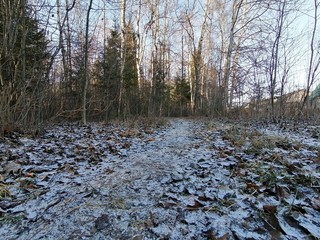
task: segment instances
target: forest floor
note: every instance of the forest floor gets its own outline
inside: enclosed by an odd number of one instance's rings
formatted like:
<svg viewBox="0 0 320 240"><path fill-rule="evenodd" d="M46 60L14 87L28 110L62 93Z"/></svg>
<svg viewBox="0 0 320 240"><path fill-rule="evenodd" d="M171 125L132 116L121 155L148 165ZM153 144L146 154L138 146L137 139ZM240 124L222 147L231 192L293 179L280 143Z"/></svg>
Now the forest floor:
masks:
<svg viewBox="0 0 320 240"><path fill-rule="evenodd" d="M320 239L320 126L289 123L280 125L256 123L227 122L218 120L168 119L166 124L162 126L134 124L92 124L85 126L74 124L57 125L47 127L45 133L37 137L15 134L0 139L0 239L203 239L225 240L230 239Z"/></svg>

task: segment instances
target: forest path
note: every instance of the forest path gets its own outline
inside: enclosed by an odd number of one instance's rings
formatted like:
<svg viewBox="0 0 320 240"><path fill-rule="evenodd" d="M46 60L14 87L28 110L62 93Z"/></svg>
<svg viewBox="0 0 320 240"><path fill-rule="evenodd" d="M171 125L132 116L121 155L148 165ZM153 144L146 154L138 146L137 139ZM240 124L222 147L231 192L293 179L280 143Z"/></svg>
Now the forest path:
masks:
<svg viewBox="0 0 320 240"><path fill-rule="evenodd" d="M150 178L155 179L160 178L165 175L177 173L178 174L181 165L187 164L188 157L186 157L190 148L198 142L195 137L193 131L194 125L193 121L180 120L173 120L168 128L158 136L153 137L148 144L134 151L128 152L128 158L124 158L117 166L117 178L113 179L115 182L120 181L120 182L124 179L132 181L137 180L141 181L145 179L146 183ZM120 183L112 183L117 185ZM147 183L141 185L147 185Z"/></svg>
<svg viewBox="0 0 320 240"><path fill-rule="evenodd" d="M22 143L28 148L27 152L22 151L36 166L27 168L39 171L37 185L44 187L43 191L34 192L31 197L22 204L8 211L27 219L16 225L4 225L1 230L10 239L39 239L43 238L66 239L129 239L138 236L150 239L170 234L172 229L166 225L158 228L159 224L175 218L179 211L167 208L172 205L180 205L171 201L178 201L178 199L168 201L168 194L186 191L185 186L188 177L186 169L194 171L195 158L201 159L206 152L200 145L200 140L195 136L199 128L195 120L177 119L171 119L168 127L140 138L133 138L119 137L117 132L113 138L96 126L80 128L72 126L55 129L41 140L21 139ZM114 152L113 156L105 152L108 146ZM181 233L177 228L178 239Z"/></svg>
<svg viewBox="0 0 320 240"><path fill-rule="evenodd" d="M2 166L3 183L0 187L0 236L4 239L108 239L178 239L312 239L309 234L320 238L319 211L320 204L317 189L320 181L319 168L319 150L312 140L313 133L302 131L308 144L304 144L279 136L260 135L259 125L255 128L218 121L207 121L191 119L169 119L169 125L161 128L138 128L121 125L109 125L93 124L85 126L71 124L50 127L45 135L37 139L25 137L5 139L0 145L0 156L3 160ZM292 203L300 212L294 227L286 222L291 216Z"/></svg>

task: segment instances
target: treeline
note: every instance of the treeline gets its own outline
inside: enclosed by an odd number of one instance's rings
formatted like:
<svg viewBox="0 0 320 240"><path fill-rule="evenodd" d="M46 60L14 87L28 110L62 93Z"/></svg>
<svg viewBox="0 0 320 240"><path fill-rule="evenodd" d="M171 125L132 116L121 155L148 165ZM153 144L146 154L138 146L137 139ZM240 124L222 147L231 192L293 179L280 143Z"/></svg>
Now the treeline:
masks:
<svg viewBox="0 0 320 240"><path fill-rule="evenodd" d="M274 119L287 116L304 116L309 107L309 96L318 79L320 58L318 41L320 36L317 23L319 16L319 0L314 0L306 5L304 0L286 1L207 0L199 1L156 0L86 1L64 0L48 1L10 0L1 2L0 15L0 104L0 121L2 129L11 124L26 126L37 125L45 120L90 121L109 121L116 118L125 119L137 116L177 116L200 115L215 116L268 117ZM298 101L288 97L288 93L298 89L291 87L297 83L296 69L304 71L304 92ZM299 32L296 25L302 18L306 18L309 24ZM315 91L311 95L313 100L318 96ZM306 32L309 36L301 41ZM301 62L305 64L301 70Z"/></svg>

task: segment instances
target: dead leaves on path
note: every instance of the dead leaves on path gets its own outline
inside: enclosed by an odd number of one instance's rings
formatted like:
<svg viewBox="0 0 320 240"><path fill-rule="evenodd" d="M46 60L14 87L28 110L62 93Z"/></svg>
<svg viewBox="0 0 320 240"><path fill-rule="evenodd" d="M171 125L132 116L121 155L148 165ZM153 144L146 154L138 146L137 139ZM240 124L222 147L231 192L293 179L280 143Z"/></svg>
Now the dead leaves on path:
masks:
<svg viewBox="0 0 320 240"><path fill-rule="evenodd" d="M88 220L95 231L102 232L118 226L114 223L119 218L118 222L160 238L167 236L174 230L180 233L188 233L199 238L220 240L231 239L278 239L284 236L288 238L319 238L319 210L320 206L319 191L319 151L285 137L275 137L265 136L258 131L250 131L237 126L232 128L220 128L218 124L212 124L208 130L199 127L194 136L187 136L181 139L190 142L181 149L174 149L171 145L160 156L167 159L169 166L162 166L161 172L156 166L148 168L150 173L141 181L138 169L126 169L125 161L130 160L130 154L144 151L144 146L149 146L149 152L142 161L146 161L156 151L161 152L167 146L161 142L163 135L157 135L154 129L137 127L129 128L86 126L58 126L37 139L22 138L2 144L0 176L0 222L7 216L21 214L25 220L31 222L42 218L43 214L52 212L67 203L77 209L86 201L101 200L106 213L101 212ZM122 167L124 181L120 181L115 190L109 182L90 183L92 179L116 179ZM37 198L42 199L42 205L37 208L33 206ZM71 204L76 194L79 202ZM137 179L127 177L137 174ZM136 233L137 239L143 235ZM91 180L85 183L83 179ZM144 162L140 167L146 166Z"/></svg>
<svg viewBox="0 0 320 240"><path fill-rule="evenodd" d="M141 145L155 140L152 134L156 133L156 129L146 128L142 126L135 126L133 129L125 125L92 125L82 126L70 124L54 126L37 138L30 138L22 136L15 138L5 137L0 144L0 221L8 218L1 218L3 215L7 216L19 214L27 203L37 196L45 196L48 191L59 191L60 186L75 184L77 186L81 186L88 183L81 182L81 176L88 174L94 174L97 165L118 159L125 158L133 145ZM111 167L106 167L101 174L112 175L116 170ZM46 206L41 206L44 210L52 207L49 200ZM31 212L30 216L34 217L36 215ZM35 209L40 206L31 206ZM90 193L84 193L87 197ZM28 217L28 213L24 213Z"/></svg>
<svg viewBox="0 0 320 240"><path fill-rule="evenodd" d="M200 133L207 143L211 144L211 159L196 157L194 163L190 164L180 181L174 181L170 179L165 181L169 193L161 198L159 206L165 209L182 209L186 216L178 218L182 224L189 224L189 215L202 213L218 219L225 217L233 221L228 237L232 235L237 239L279 239L283 238L296 239L316 239L320 237L319 188L320 184L319 165L313 160L318 158L318 149L293 141L288 138L276 137L267 137L257 132L242 136L241 128L233 129L238 136L233 136L231 140L223 136L224 128L221 135L217 126L211 131ZM207 231L207 239L218 239L224 235L213 228ZM197 150L203 149L203 145L196 143L191 146Z"/></svg>

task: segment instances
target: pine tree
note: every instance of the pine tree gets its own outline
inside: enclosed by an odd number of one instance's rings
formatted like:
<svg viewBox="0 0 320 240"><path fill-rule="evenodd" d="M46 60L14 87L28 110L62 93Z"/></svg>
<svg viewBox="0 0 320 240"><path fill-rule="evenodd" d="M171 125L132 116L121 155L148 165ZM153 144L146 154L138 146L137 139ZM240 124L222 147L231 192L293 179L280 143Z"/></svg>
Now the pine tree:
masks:
<svg viewBox="0 0 320 240"><path fill-rule="evenodd" d="M320 84L318 85L317 86L314 91L310 94L310 99L313 99L320 96Z"/></svg>
<svg viewBox="0 0 320 240"><path fill-rule="evenodd" d="M6 113L0 115L0 123L11 122L17 121L29 124L39 121L41 112L40 110L42 99L45 95L43 91L44 87L47 82L46 76L48 71L47 66L50 56L47 47L48 42L46 39L44 31L40 29L38 20L33 17L31 8L29 8L26 1L9 0L4 1L0 9L0 93L1 111Z"/></svg>
<svg viewBox="0 0 320 240"><path fill-rule="evenodd" d="M121 48L122 50L121 44L120 31L118 26L115 23L114 26L110 33L103 53L101 53L100 58L95 62L94 77L103 93L107 110L107 118L113 118L117 116L118 102L117 100L121 90ZM123 86L122 85L123 97L122 103L124 106L120 108L127 113L124 114L137 114L138 110L135 106L139 105L138 92L138 78L136 68L136 52L135 37L132 28L129 24L125 40L124 53L124 68L122 72Z"/></svg>
<svg viewBox="0 0 320 240"><path fill-rule="evenodd" d="M102 93L106 110L106 118L113 118L116 116L118 107L116 99L117 100L119 92L120 84L121 62L120 57L120 47L121 43L119 29L115 24L114 27L111 31L110 35L107 39L107 43L103 52L95 63L94 76L99 86Z"/></svg>
<svg viewBox="0 0 320 240"><path fill-rule="evenodd" d="M45 67L50 56L47 50L48 41L46 40L44 31L39 28L38 20L31 18L31 11L27 6L23 9L21 9L14 4L15 0L10 0L7 6L0 8L0 40L3 44L0 48L0 61L1 67L0 71L1 79L3 78L2 87L9 85L18 89L14 90L20 90L25 88L34 90L38 86L46 71ZM10 8L12 5L17 9Z"/></svg>

